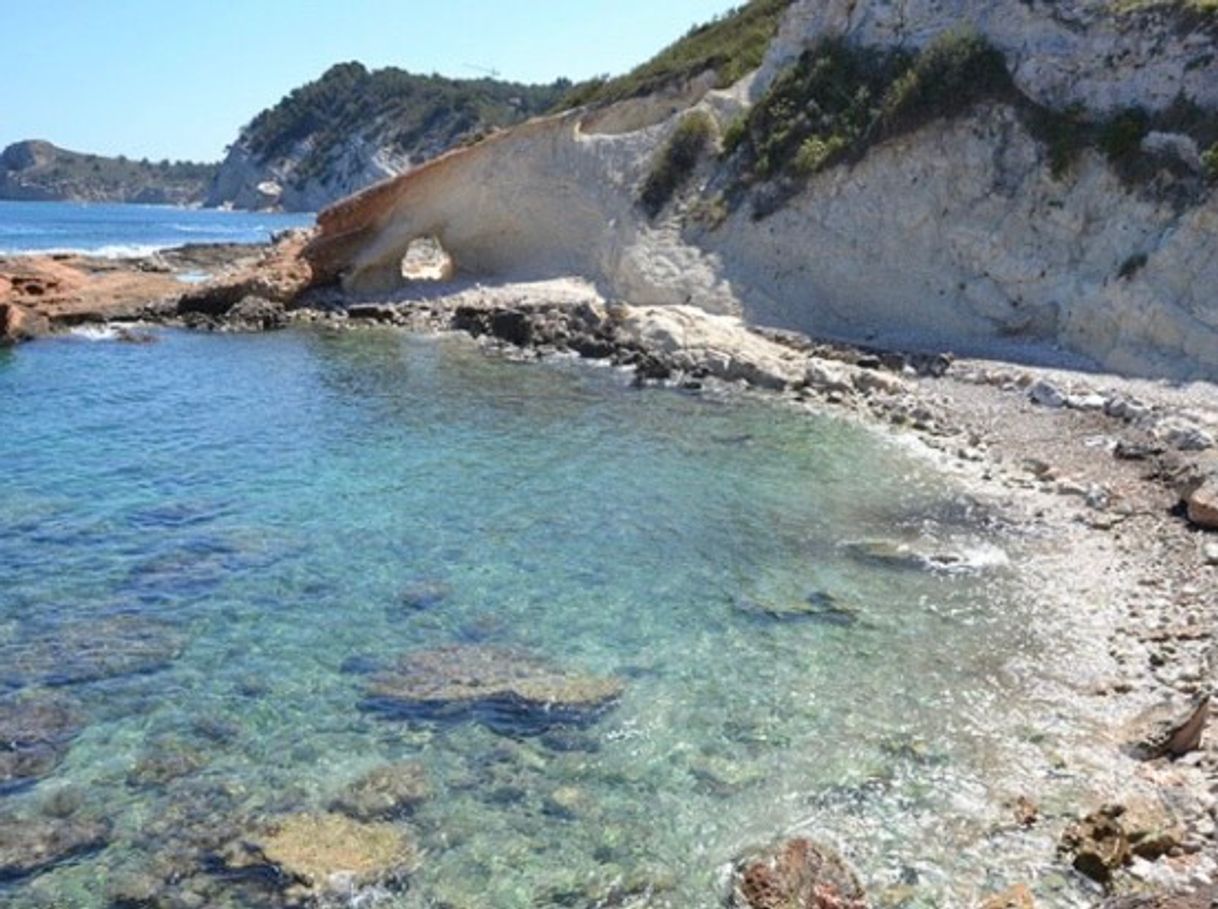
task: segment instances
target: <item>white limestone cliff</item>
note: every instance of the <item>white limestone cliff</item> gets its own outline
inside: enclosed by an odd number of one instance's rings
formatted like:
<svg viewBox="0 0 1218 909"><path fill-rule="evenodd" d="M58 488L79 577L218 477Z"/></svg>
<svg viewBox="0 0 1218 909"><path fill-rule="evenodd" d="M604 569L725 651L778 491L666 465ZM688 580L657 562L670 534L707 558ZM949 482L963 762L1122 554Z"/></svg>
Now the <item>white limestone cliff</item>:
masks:
<svg viewBox="0 0 1218 909"><path fill-rule="evenodd" d="M1065 354L1113 371L1178 378L1218 378L1218 266L1213 259L1218 215L1214 192L1192 205L1124 185L1101 155L1087 151L1067 176L1053 177L1045 150L1008 106L993 103L873 147L861 161L819 173L778 211L759 221L742 205L714 230L701 225L677 204L650 222L637 205L639 185L684 108L695 103L727 122L744 98L755 97L782 64L824 35L844 34L861 43L916 45L970 20L1006 53L1021 90L1045 104L1083 103L1096 112L1130 104L1166 107L1182 89L1201 104L1218 107L1218 85L1207 32L1180 30L1163 11L1118 21L1102 13L1100 0L1066 4L951 0L796 0L761 70L728 93L706 92L706 84L688 86L684 94L536 120L366 191L322 214L321 235L307 252L320 276L341 278L350 290L382 293L402 286L401 259L413 238L437 237L463 273L493 280L534 280L577 274L593 280L605 297L643 305L692 303L714 312L736 312L753 321L852 341L1037 358ZM1151 137L1181 155L1181 136ZM709 180L720 163L707 161L698 179Z"/></svg>

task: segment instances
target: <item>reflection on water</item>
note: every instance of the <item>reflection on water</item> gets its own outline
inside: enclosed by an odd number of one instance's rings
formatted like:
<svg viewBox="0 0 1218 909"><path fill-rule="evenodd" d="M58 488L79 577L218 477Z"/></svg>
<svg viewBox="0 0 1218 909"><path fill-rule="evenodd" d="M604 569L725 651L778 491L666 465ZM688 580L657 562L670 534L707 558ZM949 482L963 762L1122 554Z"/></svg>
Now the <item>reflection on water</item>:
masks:
<svg viewBox="0 0 1218 909"><path fill-rule="evenodd" d="M27 833L0 847L1 903L100 907L119 897L178 905L278 905L286 882L251 865L241 849L282 850L302 812L391 826L418 847L416 866L379 895L392 906L718 906L720 869L740 848L800 829L837 843L892 905L951 905L1004 879L989 849L1026 868L1050 852L1041 841L992 838L1011 790L1038 788L1046 762L1035 704L1008 662L1042 649L999 561L974 571L958 555L1004 543L995 527L924 466L855 427L746 402L631 389L617 372L574 365L520 366L486 358L466 344L381 334L220 337L167 333L153 346L56 339L1 358L0 621L0 726L22 724L27 760L10 759L8 787L0 783L0 824ZM944 559L860 558L857 542L901 541ZM63 852L41 868L27 858L51 827ZM1048 905L1071 905L1070 885L1056 881L1044 895ZM303 829L346 829L314 818Z"/></svg>

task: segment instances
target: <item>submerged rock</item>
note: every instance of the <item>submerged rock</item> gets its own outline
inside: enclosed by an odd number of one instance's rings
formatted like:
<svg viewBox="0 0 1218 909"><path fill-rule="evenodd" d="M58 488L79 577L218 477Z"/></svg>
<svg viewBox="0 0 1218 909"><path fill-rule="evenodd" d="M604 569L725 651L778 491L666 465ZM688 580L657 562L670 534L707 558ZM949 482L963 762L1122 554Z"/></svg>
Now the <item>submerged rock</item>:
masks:
<svg viewBox="0 0 1218 909"><path fill-rule="evenodd" d="M452 595L452 586L444 581L429 579L420 579L408 585L401 593L399 599L401 604L405 609L413 611L425 611L440 605Z"/></svg>
<svg viewBox="0 0 1218 909"><path fill-rule="evenodd" d="M87 682L125 675L151 672L165 667L180 656L186 640L176 627L166 622L123 613L96 619L79 619L64 623L0 647L0 680L19 685L37 683L54 686Z"/></svg>
<svg viewBox="0 0 1218 909"><path fill-rule="evenodd" d="M805 838L794 838L747 855L738 861L733 868L728 903L729 909L867 909L867 900L858 877L842 858L831 849Z"/></svg>
<svg viewBox="0 0 1218 909"><path fill-rule="evenodd" d="M0 881L24 877L43 870L72 857L104 847L109 839L110 829L109 824L101 820L42 818L26 818L0 814Z"/></svg>
<svg viewBox="0 0 1218 909"><path fill-rule="evenodd" d="M555 724L588 722L599 716L617 700L624 687L619 679L569 671L525 652L509 648L477 645L458 645L405 653L392 669L372 677L364 707L407 717L475 719L493 728L516 732L540 732Z"/></svg>
<svg viewBox="0 0 1218 909"><path fill-rule="evenodd" d="M425 770L419 763L401 762L378 767L351 783L331 804L331 809L358 820L390 820L410 814L418 804L428 798L431 791Z"/></svg>
<svg viewBox="0 0 1218 909"><path fill-rule="evenodd" d="M79 714L62 699L40 695L28 697L0 700L0 792L46 776L58 765L82 724Z"/></svg>
<svg viewBox="0 0 1218 909"><path fill-rule="evenodd" d="M875 539L844 542L841 547L847 556L860 563L897 570L962 572L982 570L1006 564L1007 558L1001 550L988 546L980 546L967 550L961 550L934 546L932 541L920 541L913 543L897 540Z"/></svg>
<svg viewBox="0 0 1218 909"><path fill-rule="evenodd" d="M359 905L360 892L377 888L399 889L417 865L417 850L410 836L391 824L360 822L337 814L299 814L288 817L248 834L226 860L233 872L269 871L291 901L305 906L322 904L332 897L341 897L354 905Z"/></svg>
<svg viewBox="0 0 1218 909"><path fill-rule="evenodd" d="M852 608L842 603L832 594L826 591L815 591L802 600L764 601L747 596L738 597L735 603L736 609L748 615L781 621L810 620L832 625L847 626L855 625L858 621L858 615Z"/></svg>

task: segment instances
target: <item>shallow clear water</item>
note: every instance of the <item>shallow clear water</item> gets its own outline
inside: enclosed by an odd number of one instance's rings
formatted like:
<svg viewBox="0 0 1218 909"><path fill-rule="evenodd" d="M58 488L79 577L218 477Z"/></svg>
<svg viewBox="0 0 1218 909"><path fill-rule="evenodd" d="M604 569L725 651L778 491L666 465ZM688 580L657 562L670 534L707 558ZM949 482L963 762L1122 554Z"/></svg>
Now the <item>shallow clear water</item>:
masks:
<svg viewBox="0 0 1218 909"><path fill-rule="evenodd" d="M314 220L312 214L281 214L143 205L55 202L17 202L0 200L0 254L58 251L85 252L100 255L126 256L143 255L156 250L191 243L259 243L269 241L272 234L285 229L311 226Z"/></svg>
<svg viewBox="0 0 1218 909"><path fill-rule="evenodd" d="M434 792L405 823L426 852L408 888L388 906L718 906L723 865L742 848L797 830L837 843L890 905L953 906L1028 869L1052 844L1004 841L1004 863L991 856L1003 798L1037 782L1049 745L1028 683L1009 667L1046 649L1005 571L938 573L853 558L842 542L924 533L967 547L1004 544L946 481L899 447L857 427L748 400L633 389L619 372L573 364L519 365L486 356L467 342L383 333L214 336L167 332L152 346L58 338L0 354L0 672L27 697L38 682L10 669L65 626L107 632L114 614L167 620L185 643L180 657L153 671L61 685L87 720L61 765L37 784L0 796L0 814L21 818L47 814L66 791L115 824L108 847L0 887L0 904L100 907L118 874L173 867L215 904L266 905L178 841L207 828L324 807L348 782L386 761L421 761ZM589 726L516 736L461 718L446 723L397 719L361 709L368 669L413 649L471 643L516 645L573 669L621 676L627 686L619 705ZM778 619L755 606L798 603L815 591L829 592L856 620ZM402 608L403 591L421 582L448 584L450 596L422 611ZM150 757L190 754L183 775L146 773ZM1040 895L1051 905L1070 902L1070 884L1057 880Z"/></svg>

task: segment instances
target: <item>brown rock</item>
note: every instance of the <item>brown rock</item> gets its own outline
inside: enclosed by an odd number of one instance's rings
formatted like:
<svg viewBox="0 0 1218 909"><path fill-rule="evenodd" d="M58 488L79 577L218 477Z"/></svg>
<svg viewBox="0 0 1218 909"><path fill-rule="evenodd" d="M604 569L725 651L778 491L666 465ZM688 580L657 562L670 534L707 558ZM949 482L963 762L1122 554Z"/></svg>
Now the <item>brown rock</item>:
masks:
<svg viewBox="0 0 1218 909"><path fill-rule="evenodd" d="M1114 872L1130 862L1132 857L1129 839L1119 819L1123 809L1119 806L1105 806L1065 829L1062 840L1062 850L1072 856L1072 864L1077 870L1100 883L1107 883Z"/></svg>
<svg viewBox="0 0 1218 909"><path fill-rule="evenodd" d="M1030 889L1025 884L1019 884L1003 892L989 897L981 903L980 909L1034 909L1035 903Z"/></svg>
<svg viewBox="0 0 1218 909"><path fill-rule="evenodd" d="M1187 510L1189 521L1200 527L1208 529L1218 529L1218 478L1211 477L1195 488L1186 498Z"/></svg>
<svg viewBox="0 0 1218 909"><path fill-rule="evenodd" d="M1206 693L1186 706L1176 702L1167 702L1151 707L1136 717L1127 725L1124 735L1134 756L1144 760L1151 760L1163 757L1179 757L1199 748L1209 714L1210 695Z"/></svg>
<svg viewBox="0 0 1218 909"><path fill-rule="evenodd" d="M853 870L832 850L805 838L797 838L778 843L761 851L746 856L737 862L733 870L728 905L732 909L866 909L867 903L862 886Z"/></svg>
<svg viewBox="0 0 1218 909"><path fill-rule="evenodd" d="M1128 838L1133 854L1148 860L1154 860L1168 853L1182 842L1185 831L1174 813L1156 793L1128 798L1124 802L1119 821Z"/></svg>
<svg viewBox="0 0 1218 909"><path fill-rule="evenodd" d="M14 303L0 303L0 345L13 344L46 334L50 328L47 320L30 309Z"/></svg>

